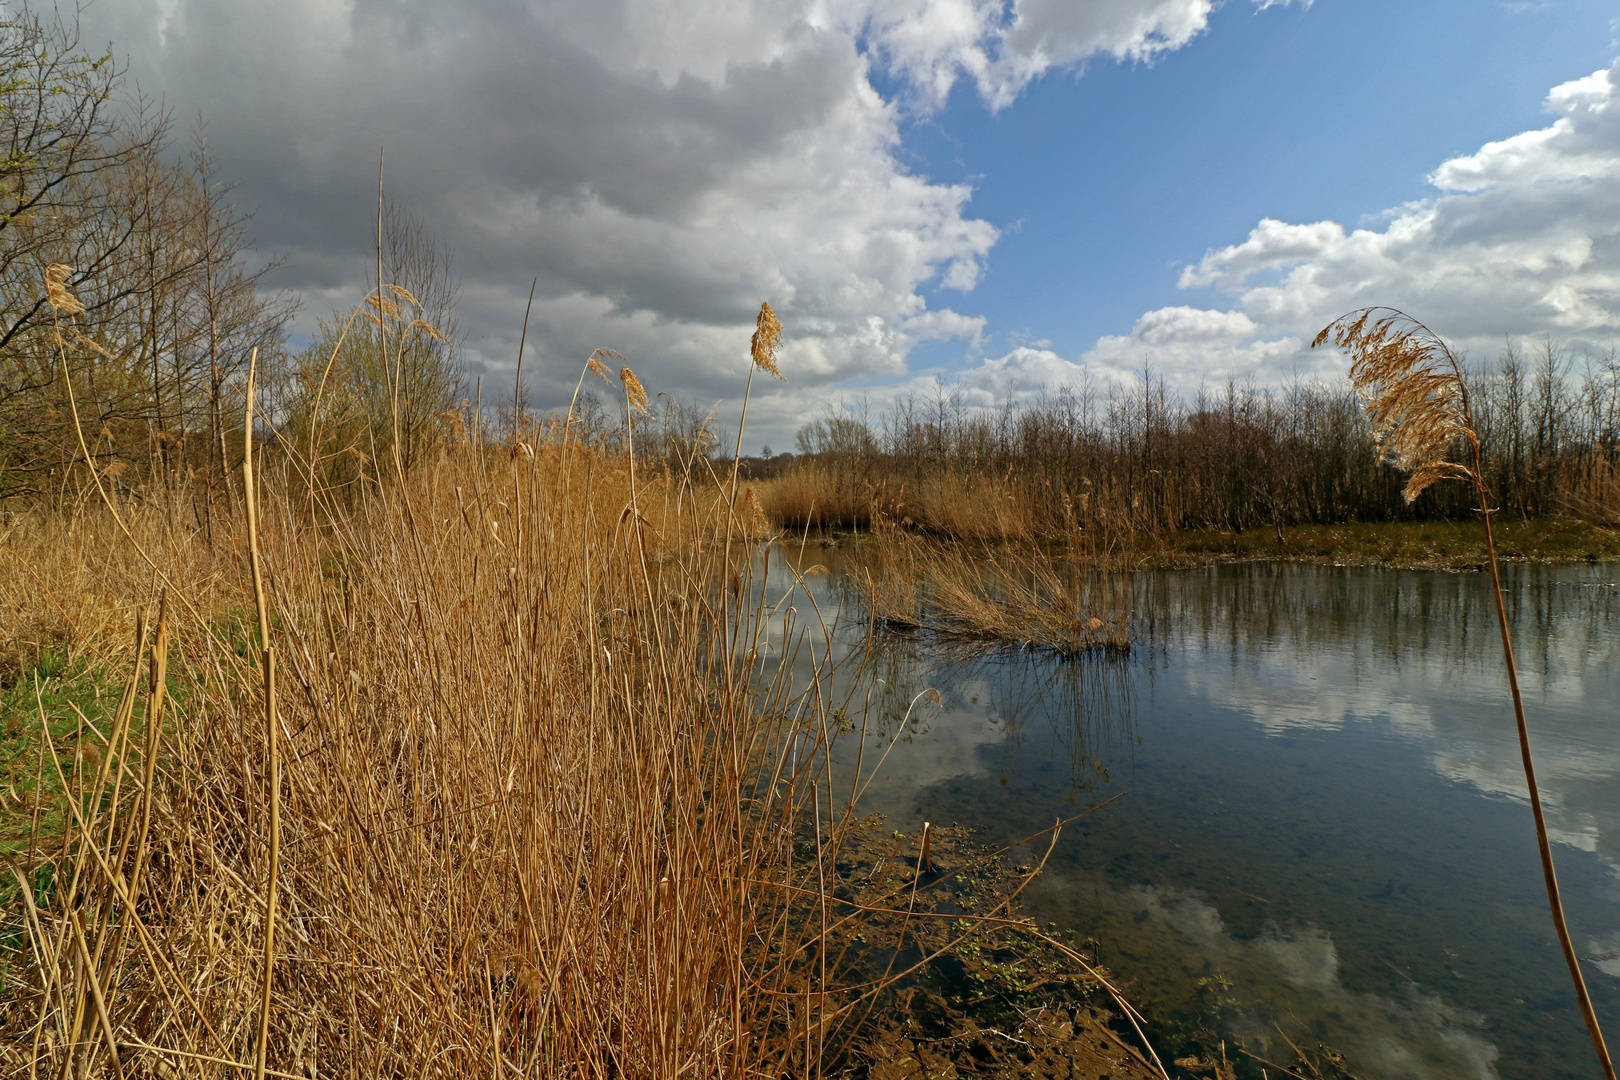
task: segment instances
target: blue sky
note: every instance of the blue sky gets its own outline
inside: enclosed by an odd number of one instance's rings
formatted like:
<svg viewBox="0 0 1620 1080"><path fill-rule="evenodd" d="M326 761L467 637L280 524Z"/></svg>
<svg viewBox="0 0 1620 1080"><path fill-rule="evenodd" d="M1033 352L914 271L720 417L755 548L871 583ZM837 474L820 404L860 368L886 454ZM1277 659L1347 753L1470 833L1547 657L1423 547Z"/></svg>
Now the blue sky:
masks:
<svg viewBox="0 0 1620 1080"><path fill-rule="evenodd" d="M1095 60L1081 71L1050 73L1004 110L992 113L968 84L958 83L945 109L906 124L903 161L936 179L973 184L972 212L1002 229L979 285L966 297L936 286L929 300L989 319L981 352L999 353L1030 340L1047 340L1060 355L1077 358L1101 335L1126 333L1140 313L1167 304L1221 304L1216 289L1177 289L1180 270L1210 249L1239 241L1264 216L1300 223L1329 219L1350 224L1435 193L1424 178L1444 160L1548 122L1542 107L1548 88L1610 65L1620 3L1579 0L1518 4L1439 0L1319 0L1309 8L1225 4L1199 39L1148 64ZM914 355L914 365L953 371L974 364L973 351L953 342L923 344Z"/></svg>

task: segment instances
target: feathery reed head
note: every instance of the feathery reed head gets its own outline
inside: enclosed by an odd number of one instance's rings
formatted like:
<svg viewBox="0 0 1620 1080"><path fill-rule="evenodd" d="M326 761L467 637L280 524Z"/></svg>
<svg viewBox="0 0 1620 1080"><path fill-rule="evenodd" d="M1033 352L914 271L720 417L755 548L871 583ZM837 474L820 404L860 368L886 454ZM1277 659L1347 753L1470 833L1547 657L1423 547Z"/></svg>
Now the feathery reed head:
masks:
<svg viewBox="0 0 1620 1080"><path fill-rule="evenodd" d="M1373 438L1388 462L1411 474L1402 495L1410 505L1426 488L1442 478L1474 478L1473 470L1446 457L1454 442L1464 437L1477 445L1478 438L1469 421L1466 392L1457 358L1440 338L1422 324L1396 309L1370 307L1349 313L1324 328L1311 343L1313 348L1330 341L1352 357L1351 380L1373 425Z"/></svg>
<svg viewBox="0 0 1620 1080"><path fill-rule="evenodd" d="M625 358L614 351L597 348L590 356L587 361L587 369L598 376L611 387L611 369L603 362L602 357L621 361Z"/></svg>
<svg viewBox="0 0 1620 1080"><path fill-rule="evenodd" d="M72 272L72 267L59 263L53 263L48 266L45 277L48 302L57 314L65 313L70 316L85 313L85 307L81 301L66 289L64 282Z"/></svg>
<svg viewBox="0 0 1620 1080"><path fill-rule="evenodd" d="M389 284L384 287L399 297L405 300L420 311L423 305L405 288L396 284Z"/></svg>
<svg viewBox="0 0 1620 1080"><path fill-rule="evenodd" d="M397 319L401 317L399 306L395 301L386 297L368 296L365 303L389 317Z"/></svg>
<svg viewBox="0 0 1620 1080"><path fill-rule="evenodd" d="M777 379L785 381L776 364L776 356L780 343L782 326L767 301L762 304L756 323L756 331L751 340L751 354L753 363Z"/></svg>
<svg viewBox="0 0 1620 1080"><path fill-rule="evenodd" d="M439 329L424 320L418 318L411 321L410 327L420 331L429 337L443 344L448 345L449 341Z"/></svg>
<svg viewBox="0 0 1620 1080"><path fill-rule="evenodd" d="M619 377L625 391L627 400L631 406L646 416L651 416L649 399L644 389L631 369L627 365L621 369Z"/></svg>

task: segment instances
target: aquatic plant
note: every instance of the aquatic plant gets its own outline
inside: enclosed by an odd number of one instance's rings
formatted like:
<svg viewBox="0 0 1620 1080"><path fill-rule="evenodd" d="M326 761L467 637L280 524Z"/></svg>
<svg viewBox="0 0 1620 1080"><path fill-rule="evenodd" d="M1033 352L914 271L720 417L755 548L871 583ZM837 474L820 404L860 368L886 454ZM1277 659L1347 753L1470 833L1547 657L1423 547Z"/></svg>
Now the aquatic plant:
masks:
<svg viewBox="0 0 1620 1080"><path fill-rule="evenodd" d="M1606 1077L1613 1080L1616 1074L1569 935L1554 866L1517 673L1491 524L1495 510L1482 459L1481 444L1460 359L1441 338L1413 317L1390 307L1368 307L1349 313L1325 327L1313 341L1313 348L1330 341L1351 355L1351 380L1373 425L1373 438L1386 462L1410 474L1402 495L1409 504L1440 479L1460 479L1472 485L1485 532L1487 561L1525 775L1552 918L1582 1012ZM1453 451L1461 449L1464 461L1453 460Z"/></svg>
<svg viewBox="0 0 1620 1080"><path fill-rule="evenodd" d="M925 628L940 636L1045 649L1066 656L1097 649L1129 649L1130 576L1086 565L1086 554L1070 549L1056 552L1035 546L1010 544L970 552L957 542L935 543L880 522L870 538L858 544L852 581L871 623L894 629Z"/></svg>

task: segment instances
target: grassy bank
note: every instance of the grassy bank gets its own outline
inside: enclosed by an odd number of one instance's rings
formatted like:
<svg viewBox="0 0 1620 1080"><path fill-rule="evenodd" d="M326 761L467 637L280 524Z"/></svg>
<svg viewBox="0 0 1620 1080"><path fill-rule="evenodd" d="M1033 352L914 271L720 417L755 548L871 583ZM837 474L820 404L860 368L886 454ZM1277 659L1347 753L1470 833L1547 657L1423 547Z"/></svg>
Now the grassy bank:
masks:
<svg viewBox="0 0 1620 1080"><path fill-rule="evenodd" d="M1473 522L1384 522L1294 526L1280 529L1222 530L1186 530L1174 533L1118 535L1090 541L1083 537L1017 544L918 537L938 549L956 551L959 558L971 562L1009 547L1025 555L1036 551L1049 566L1068 562L1120 570L1191 567L1229 562L1290 561L1427 569L1468 569L1483 566L1486 556L1483 527ZM1545 563L1620 562L1620 528L1582 521L1549 519L1499 522L1493 527L1499 556L1507 560ZM816 542L860 552L889 547L892 530L836 531L812 533Z"/></svg>
<svg viewBox="0 0 1620 1080"><path fill-rule="evenodd" d="M23 955L9 957L5 1038L12 1063L45 1070L254 1061L262 1038L271 1067L297 1075L470 1075L506 1059L521 1070L730 1074L807 1052L803 1024L820 1014L797 926L768 920L814 865L785 841L815 785L816 756L785 770L768 748L819 718L721 644L749 642L759 626L724 590L726 504L716 493L635 478L629 461L564 439L519 452L457 448L354 507L339 509L283 466L265 478L259 517L267 635L277 658L274 701L264 695L267 652L255 647L252 549L239 513L230 545L209 548L176 506L122 504L61 523L87 546L39 546L26 569L41 581L96 580L104 613L94 632L68 635L114 692L47 704L52 738L14 756L56 778L28 845L17 843L7 905ZM25 667L8 694L8 731L23 732L32 693ZM124 575L99 574L89 550L122 552ZM149 682L154 665L166 666L185 691L164 704L169 680ZM212 592L186 579L185 566L209 566ZM155 605L166 593L168 616L159 634ZM265 963L267 914L278 928Z"/></svg>
<svg viewBox="0 0 1620 1080"><path fill-rule="evenodd" d="M1293 526L1279 530L1253 529L1241 533L1198 529L1146 539L1121 548L1141 567L1176 567L1240 561L1283 560L1411 568L1464 569L1481 567L1486 561L1484 530L1477 522L1391 522ZM1577 521L1552 519L1498 522L1493 528L1499 555L1506 559L1541 563L1620 561L1620 528Z"/></svg>

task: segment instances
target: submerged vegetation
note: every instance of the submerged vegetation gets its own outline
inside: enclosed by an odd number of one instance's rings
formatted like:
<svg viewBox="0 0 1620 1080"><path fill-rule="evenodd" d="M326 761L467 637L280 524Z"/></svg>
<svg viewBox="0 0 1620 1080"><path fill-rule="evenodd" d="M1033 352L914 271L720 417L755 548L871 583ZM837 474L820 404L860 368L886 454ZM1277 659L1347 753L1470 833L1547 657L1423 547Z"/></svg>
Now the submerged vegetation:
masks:
<svg viewBox="0 0 1620 1080"><path fill-rule="evenodd" d="M921 538L887 527L855 546L847 567L858 600L873 625L893 629L926 628L938 636L1032 647L1066 656L1097 648L1126 649L1130 641L1130 588L1128 576L1095 566L1097 558L1077 551L1055 552L1031 545L1003 545L980 550Z"/></svg>

